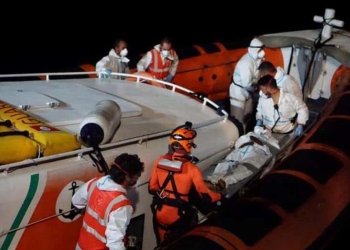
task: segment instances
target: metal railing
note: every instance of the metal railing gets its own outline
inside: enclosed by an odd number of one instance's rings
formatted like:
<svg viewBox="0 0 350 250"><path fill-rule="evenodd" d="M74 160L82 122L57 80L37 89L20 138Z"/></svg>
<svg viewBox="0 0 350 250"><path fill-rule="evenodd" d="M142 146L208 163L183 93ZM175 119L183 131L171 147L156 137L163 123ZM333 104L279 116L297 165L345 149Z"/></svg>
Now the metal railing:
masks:
<svg viewBox="0 0 350 250"><path fill-rule="evenodd" d="M32 77L36 77L45 76L45 81L50 81L50 76L60 76L93 75L97 75L100 79L104 78L107 74L101 72L92 71L88 72L73 72L51 73L39 73L17 74L6 74L0 75L0 78L11 78ZM144 81L149 81L159 83L165 86L169 87L168 89L174 92L177 90L183 91L191 95L195 96L195 92L192 91L184 87L168 82L151 77L146 77L141 75L135 74L116 73L112 73L107 75L115 76L135 78L137 83L141 83ZM210 104L216 111L220 111L226 118L230 115L226 111L221 109L221 107L214 102L205 97L199 98L198 99L202 100L204 105Z"/></svg>
<svg viewBox="0 0 350 250"><path fill-rule="evenodd" d="M24 161L2 165L0 167L0 172L9 172L18 168L27 167L41 164L47 162L53 161L58 159L63 158L78 156L80 157L85 154L92 152L94 150L91 148L84 148L81 149L45 157L30 159ZM161 131L156 133L144 135L137 137L116 142L102 145L99 147L103 150L106 150L110 148L118 147L129 144L137 143L141 144L146 141L154 139L165 136L170 136L171 130L168 131ZM0 75L0 78L21 77L31 77L46 76L46 79L40 81L50 81L50 76L79 75L89 75L94 74L98 76L98 78L104 78L105 74L97 72L68 72L66 73L44 73L22 74L14 74ZM175 91L178 89L183 91L189 94L193 94L194 92L186 88L179 86L175 84L156 79L135 74L113 73L109 75L128 77L136 78L136 82L137 84L141 83L145 80L160 83L170 87L169 91ZM214 102L205 97L200 99L203 100L202 105L210 104L217 111L221 110L219 111L223 114L221 116L201 123L196 124L195 123L193 127L198 129L199 128L222 121L226 121L229 116L227 112L223 110ZM118 79L118 81L124 81L122 80ZM1 87L1 81L0 84Z"/></svg>

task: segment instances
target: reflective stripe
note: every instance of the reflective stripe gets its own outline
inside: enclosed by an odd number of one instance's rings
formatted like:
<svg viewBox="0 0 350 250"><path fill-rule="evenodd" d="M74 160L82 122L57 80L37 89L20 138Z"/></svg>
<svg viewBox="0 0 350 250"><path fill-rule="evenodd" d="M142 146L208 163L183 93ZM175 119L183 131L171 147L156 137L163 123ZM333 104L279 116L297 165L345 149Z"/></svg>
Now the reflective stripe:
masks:
<svg viewBox="0 0 350 250"><path fill-rule="evenodd" d="M107 225L109 217L110 212L114 205L118 203L127 199L124 195L120 195L118 196L110 202L106 209L105 214L104 221L106 225Z"/></svg>
<svg viewBox="0 0 350 250"><path fill-rule="evenodd" d="M83 222L83 225L82 225L85 230L89 233L93 235L99 240L104 243L106 243L106 238L102 236L99 234L98 233L96 230L86 224L84 220Z"/></svg>
<svg viewBox="0 0 350 250"><path fill-rule="evenodd" d="M82 250L82 249L77 242L75 249L76 250Z"/></svg>
<svg viewBox="0 0 350 250"><path fill-rule="evenodd" d="M101 219L98 214L89 207L87 207L86 212L88 213L102 225L105 226L107 225L104 220L105 219Z"/></svg>
<svg viewBox="0 0 350 250"><path fill-rule="evenodd" d="M112 200L107 207L105 214L105 216L103 219L99 217L98 213L97 213L88 206L87 205L86 212L87 212L95 219L99 222L99 224L103 226L107 226L108 220L109 215L114 205L122 201L128 199L123 195L119 195L119 196Z"/></svg>
<svg viewBox="0 0 350 250"><path fill-rule="evenodd" d="M160 69L159 65L158 56L158 51L155 49L152 50L152 55L154 59L154 68L150 67L151 71L155 72L156 73L161 73L165 72L169 70L169 67ZM166 61L163 63L166 64Z"/></svg>
<svg viewBox="0 0 350 250"><path fill-rule="evenodd" d="M154 72L155 73L161 73L168 72L170 67L170 63L167 63L167 61L164 62L163 65L164 66L168 65L168 67L165 67L161 69L160 70L158 58L158 53L161 53L155 49L152 50L152 55L154 59L153 65L154 63L154 68L150 67L150 70ZM171 56L174 57L175 52L174 54L173 50L171 50Z"/></svg>
<svg viewBox="0 0 350 250"><path fill-rule="evenodd" d="M92 209L88 204L85 211L102 226L105 228L107 226L109 218L109 215L113 207L117 204L128 199L122 194L120 194L111 201L109 203L106 209L105 213L104 218L100 218L99 214ZM99 232L92 227L87 224L84 219L82 227L89 233L93 235L94 237L100 241L105 244L107 242L105 237L98 233ZM91 184L88 191L88 201L91 197L91 196L97 185L97 180L96 180L91 183ZM76 250L81 250L80 246L77 243L76 247Z"/></svg>
<svg viewBox="0 0 350 250"><path fill-rule="evenodd" d="M92 193L97 184L97 179L95 180L91 183L91 187L90 185L88 192L88 196L87 199L89 200Z"/></svg>

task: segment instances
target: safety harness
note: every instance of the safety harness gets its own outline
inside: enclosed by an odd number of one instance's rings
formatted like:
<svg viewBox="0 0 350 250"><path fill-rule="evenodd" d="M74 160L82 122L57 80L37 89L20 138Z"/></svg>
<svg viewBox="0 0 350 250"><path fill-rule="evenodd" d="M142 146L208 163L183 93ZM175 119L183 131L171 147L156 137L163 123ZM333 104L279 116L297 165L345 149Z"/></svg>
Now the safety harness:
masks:
<svg viewBox="0 0 350 250"><path fill-rule="evenodd" d="M171 231L176 228L181 227L188 225L191 220L195 217L197 211L186 201L182 200L179 196L188 196L188 194L180 194L177 189L174 177L175 174L182 172L182 166L187 162L175 161L171 161L167 159L162 159L158 164L158 168L168 171L168 174L162 185L160 185L160 190L154 195L153 200L151 207L154 214L155 219L156 211L162 209L163 205L166 205L178 208L178 214L180 218L172 224L167 226L159 224L156 219L154 222L157 226L166 231ZM169 182L171 183L172 190L165 189ZM169 193L172 193L176 198L168 198Z"/></svg>

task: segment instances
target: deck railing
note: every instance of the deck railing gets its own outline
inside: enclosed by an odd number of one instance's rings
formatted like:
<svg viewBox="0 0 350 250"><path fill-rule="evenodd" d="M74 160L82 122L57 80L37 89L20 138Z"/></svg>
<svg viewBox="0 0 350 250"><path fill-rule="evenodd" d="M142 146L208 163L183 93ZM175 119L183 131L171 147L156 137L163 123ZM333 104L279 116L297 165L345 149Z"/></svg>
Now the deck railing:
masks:
<svg viewBox="0 0 350 250"><path fill-rule="evenodd" d="M50 81L50 76L66 76L89 75L95 75L99 78L105 78L106 74L104 73L93 71L88 72L70 72L48 73L39 73L17 74L6 74L0 75L0 79L3 78L12 78L35 77L45 77L44 81ZM180 90L191 95L195 95L195 92L181 86L168 82L156 79L157 78L148 77L136 74L114 73L108 75L117 76L128 78L130 77L136 79L135 83L142 83L142 81L150 81L162 84L168 87L168 89L174 92L177 90ZM204 105L210 104L216 111L220 111L226 119L230 115L218 105L214 102L205 97L201 97L202 103Z"/></svg>
<svg viewBox="0 0 350 250"><path fill-rule="evenodd" d="M24 167L26 166L37 165L48 161L52 161L58 158L62 158L76 156L76 155L81 156L87 153L92 152L93 148L86 148L41 158L29 159L25 161L8 164L0 166L0 172L9 172L18 168ZM0 78L13 78L32 77L36 77L45 76L45 80L41 81L50 81L50 76L63 76L86 75L91 75L93 74L98 76L98 78L104 78L104 74L97 72L65 72L63 73L44 73L22 74L12 74L0 75ZM170 136L171 130L167 131L163 131L156 133L142 136L112 143L102 145L99 147L103 150L110 148L118 147L132 143L137 143L141 144L145 141L155 139L164 136ZM145 80L155 82L169 86L169 91L181 90L189 94L194 94L194 92L188 89L178 85L153 78L143 76L134 74L113 73L110 75L136 78L135 84L146 84L141 82ZM218 112L221 112L222 116L197 124L194 124L194 128L200 128L221 121L226 121L229 116L227 112L223 110L214 102L205 97L201 98L203 106L209 104ZM0 86L3 82L0 82Z"/></svg>

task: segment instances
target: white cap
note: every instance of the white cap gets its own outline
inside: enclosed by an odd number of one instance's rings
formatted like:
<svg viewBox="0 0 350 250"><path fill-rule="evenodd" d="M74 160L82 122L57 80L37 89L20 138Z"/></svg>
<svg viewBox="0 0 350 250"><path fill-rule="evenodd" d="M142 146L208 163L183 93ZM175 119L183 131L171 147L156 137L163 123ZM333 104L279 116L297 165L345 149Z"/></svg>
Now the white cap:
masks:
<svg viewBox="0 0 350 250"><path fill-rule="evenodd" d="M259 39L255 38L250 42L250 43L249 47L254 48L263 48L264 46L264 45Z"/></svg>

